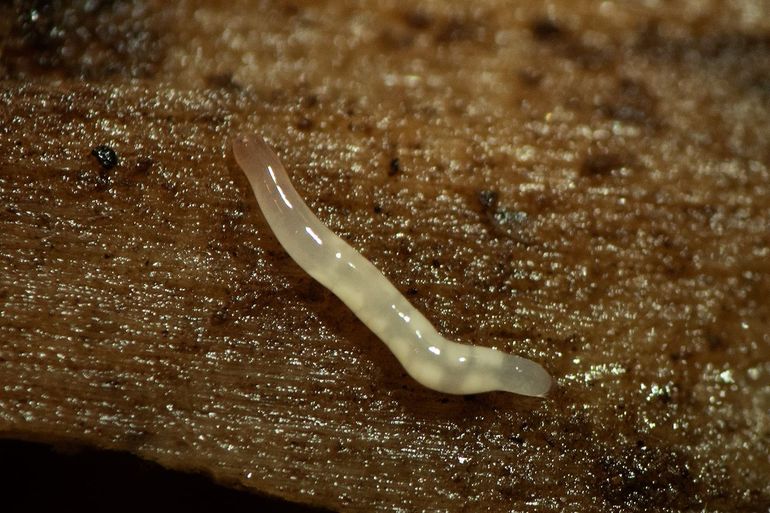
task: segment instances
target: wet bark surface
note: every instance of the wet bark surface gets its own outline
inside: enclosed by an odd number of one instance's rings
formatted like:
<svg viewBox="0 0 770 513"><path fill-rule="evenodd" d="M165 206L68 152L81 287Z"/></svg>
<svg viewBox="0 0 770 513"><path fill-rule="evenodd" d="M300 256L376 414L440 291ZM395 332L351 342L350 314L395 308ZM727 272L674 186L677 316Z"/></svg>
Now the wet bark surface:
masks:
<svg viewBox="0 0 770 513"><path fill-rule="evenodd" d="M770 29L765 1L626 8L606 2L553 2L548 10L528 3L362 2L14 2L0 5L0 433L4 437L120 450L171 469L201 473L224 485L336 511L436 510L467 511L763 511L769 507L770 374ZM233 135L243 130L259 132L275 145L300 191L320 218L374 262L450 339L507 350L541 362L555 376L559 388L545 401L498 393L461 397L432 393L407 377L393 356L334 296L313 281L279 248L228 148Z"/></svg>

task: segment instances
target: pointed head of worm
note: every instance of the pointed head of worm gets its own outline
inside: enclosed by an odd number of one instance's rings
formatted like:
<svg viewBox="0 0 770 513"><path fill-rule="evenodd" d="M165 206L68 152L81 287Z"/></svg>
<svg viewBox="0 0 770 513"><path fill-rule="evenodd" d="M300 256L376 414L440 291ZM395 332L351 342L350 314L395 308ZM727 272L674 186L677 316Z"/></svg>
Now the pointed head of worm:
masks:
<svg viewBox="0 0 770 513"><path fill-rule="evenodd" d="M237 138L233 143L235 158L247 177L266 220L279 242L296 263L344 302L359 319L384 342L411 376L426 387L450 394L468 394L499 390L530 396L546 396L554 383L547 371L536 362L490 348L456 343L441 336L425 316L412 305L375 266L329 229L313 214L291 183L284 167L276 155L260 136L246 135Z"/></svg>

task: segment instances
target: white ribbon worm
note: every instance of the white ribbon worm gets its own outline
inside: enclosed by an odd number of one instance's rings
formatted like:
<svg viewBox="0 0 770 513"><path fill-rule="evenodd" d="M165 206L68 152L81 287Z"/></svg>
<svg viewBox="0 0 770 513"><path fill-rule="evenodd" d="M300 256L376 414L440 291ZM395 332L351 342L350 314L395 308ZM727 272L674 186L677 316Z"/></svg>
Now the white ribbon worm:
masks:
<svg viewBox="0 0 770 513"><path fill-rule="evenodd" d="M499 390L530 396L545 396L552 387L552 378L540 365L530 360L489 348L455 343L442 337L433 326L389 281L375 266L329 229L313 214L292 185L282 164L274 152L258 135L238 137L233 144L235 158L247 176L265 218L283 248L307 273L330 290L349 307L360 320L386 344L406 370L416 381L429 388L449 394L468 394Z"/></svg>

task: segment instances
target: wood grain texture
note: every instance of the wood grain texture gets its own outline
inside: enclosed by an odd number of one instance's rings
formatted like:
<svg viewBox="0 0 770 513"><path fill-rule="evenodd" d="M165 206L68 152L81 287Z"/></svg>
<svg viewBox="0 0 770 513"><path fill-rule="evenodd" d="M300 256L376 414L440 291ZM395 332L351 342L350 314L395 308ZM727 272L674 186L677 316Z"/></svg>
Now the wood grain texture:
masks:
<svg viewBox="0 0 770 513"><path fill-rule="evenodd" d="M770 19L767 1L671 3L635 8L590 1L513 4L489 0L468 6L463 2L200 2L16 2L0 6L0 207L0 433L5 437L72 442L126 451L171 468L203 472L226 484L340 511L762 511L770 507L770 305ZM229 142L237 130L257 130L276 146L297 185L319 217L371 260L448 336L461 342L492 346L543 362L560 387L547 401L502 394L456 397L428 391L409 379L384 346L336 299L302 272L277 245L230 153ZM114 147L120 164L106 171L90 153L98 144Z"/></svg>

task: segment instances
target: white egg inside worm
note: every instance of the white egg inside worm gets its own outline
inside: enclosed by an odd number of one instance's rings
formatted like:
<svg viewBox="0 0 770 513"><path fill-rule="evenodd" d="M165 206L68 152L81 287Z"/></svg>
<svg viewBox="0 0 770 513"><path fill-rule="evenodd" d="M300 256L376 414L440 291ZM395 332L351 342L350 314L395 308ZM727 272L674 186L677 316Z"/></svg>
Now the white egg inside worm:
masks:
<svg viewBox="0 0 770 513"><path fill-rule="evenodd" d="M246 135L236 139L233 144L235 158L247 177L266 220L283 248L312 277L330 290L349 307L358 318L388 346L410 376L426 387L449 394L468 394L499 390L530 396L545 396L552 387L552 379L545 369L531 360L485 347L455 343L441 336L432 325L390 282L374 265L329 229L313 214L292 185L280 160L262 138L256 135Z"/></svg>

